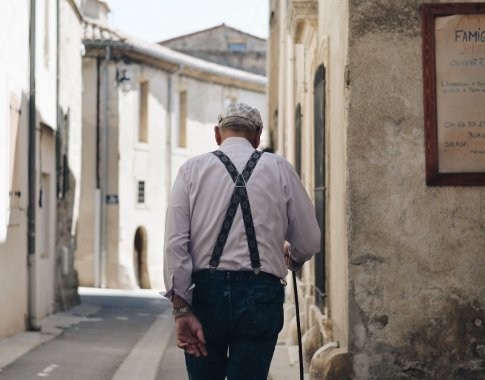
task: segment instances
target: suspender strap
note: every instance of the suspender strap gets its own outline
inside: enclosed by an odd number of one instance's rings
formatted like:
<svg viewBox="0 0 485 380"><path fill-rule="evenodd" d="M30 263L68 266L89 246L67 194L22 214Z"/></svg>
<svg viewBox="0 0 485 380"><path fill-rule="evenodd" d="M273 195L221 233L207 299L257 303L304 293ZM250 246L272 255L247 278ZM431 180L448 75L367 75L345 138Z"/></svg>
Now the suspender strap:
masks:
<svg viewBox="0 0 485 380"><path fill-rule="evenodd" d="M227 211L213 250L209 265L212 273L215 271L219 264L221 256L234 220L237 209L240 203L242 212L252 267L255 274L259 273L261 265L254 226L246 185L259 159L263 153L256 150L253 152L245 167L240 174L230 159L221 150L211 152L218 157L225 166L232 179L235 184L235 188L231 197Z"/></svg>

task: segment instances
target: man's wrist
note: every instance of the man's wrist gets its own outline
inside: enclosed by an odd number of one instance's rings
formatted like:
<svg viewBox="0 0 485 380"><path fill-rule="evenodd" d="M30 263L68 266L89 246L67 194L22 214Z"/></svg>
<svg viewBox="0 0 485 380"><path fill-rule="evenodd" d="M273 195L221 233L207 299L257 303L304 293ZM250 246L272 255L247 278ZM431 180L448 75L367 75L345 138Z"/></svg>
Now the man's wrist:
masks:
<svg viewBox="0 0 485 380"><path fill-rule="evenodd" d="M305 262L299 262L295 261L290 255L288 262L287 267L290 271L294 272L299 271L302 267L304 263Z"/></svg>
<svg viewBox="0 0 485 380"><path fill-rule="evenodd" d="M186 305L186 306L178 308L174 307L172 311L173 316L176 317L182 315L191 313L192 309L189 305Z"/></svg>
<svg viewBox="0 0 485 380"><path fill-rule="evenodd" d="M173 306L174 309L178 308L182 308L188 306L190 307L190 304L185 300L181 297L176 294L174 294L172 298L172 302Z"/></svg>

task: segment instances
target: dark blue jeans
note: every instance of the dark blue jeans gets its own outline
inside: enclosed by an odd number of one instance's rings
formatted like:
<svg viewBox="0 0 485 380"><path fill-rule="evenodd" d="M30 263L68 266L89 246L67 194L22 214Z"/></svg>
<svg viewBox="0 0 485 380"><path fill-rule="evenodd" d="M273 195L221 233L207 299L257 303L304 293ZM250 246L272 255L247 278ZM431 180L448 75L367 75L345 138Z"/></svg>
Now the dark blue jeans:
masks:
<svg viewBox="0 0 485 380"><path fill-rule="evenodd" d="M193 274L192 278L195 285L193 296L193 311L202 324L207 344L208 356L199 358L186 354L186 365L190 380L222 380L226 378L230 380L267 380L270 365L278 335L283 325L283 313L284 287L277 277L261 272L258 276L251 272L217 271L213 273L202 271Z"/></svg>

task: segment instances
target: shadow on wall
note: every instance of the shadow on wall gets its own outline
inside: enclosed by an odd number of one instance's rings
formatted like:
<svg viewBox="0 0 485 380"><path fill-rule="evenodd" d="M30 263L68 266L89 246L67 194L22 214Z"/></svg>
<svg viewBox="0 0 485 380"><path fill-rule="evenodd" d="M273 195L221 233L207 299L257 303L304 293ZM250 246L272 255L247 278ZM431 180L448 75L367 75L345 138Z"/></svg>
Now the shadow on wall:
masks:
<svg viewBox="0 0 485 380"><path fill-rule="evenodd" d="M73 219L75 199L76 180L70 168L68 160L69 146L69 127L70 115L69 110L65 115L59 108L59 123L56 134L56 173L57 217L56 240L55 248L56 252L54 286L55 284L55 311L61 311L66 310L75 305L79 304L80 300L77 289L78 287L78 278L76 270L74 268L74 253L76 249L77 226L73 228Z"/></svg>
<svg viewBox="0 0 485 380"><path fill-rule="evenodd" d="M76 247L76 232L72 233L74 204L74 190L69 190L62 199L57 199L57 219L56 248L55 279L55 311L61 311L66 310L80 303L80 299L78 293L78 279L77 272L74 268L74 254ZM68 170L68 178L70 189L75 189L76 183L75 179L70 170Z"/></svg>

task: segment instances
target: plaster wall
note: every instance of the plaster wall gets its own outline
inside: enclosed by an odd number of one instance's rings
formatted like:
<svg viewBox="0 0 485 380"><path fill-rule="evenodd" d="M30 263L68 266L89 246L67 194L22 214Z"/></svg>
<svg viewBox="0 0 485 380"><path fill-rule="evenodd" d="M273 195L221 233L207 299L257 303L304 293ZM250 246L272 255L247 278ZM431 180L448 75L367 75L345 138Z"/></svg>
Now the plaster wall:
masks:
<svg viewBox="0 0 485 380"><path fill-rule="evenodd" d="M56 215L56 190L55 141L54 132L49 128L41 126L38 133L38 146L39 159L37 163L37 194L35 198L39 200L36 204L36 243L35 266L35 299L34 310L38 319L39 320L50 314L54 311L54 277L55 259Z"/></svg>
<svg viewBox="0 0 485 380"><path fill-rule="evenodd" d="M483 363L485 300L483 289L485 274L483 251L485 244L483 214L485 207L483 187L427 187L425 183L420 12L421 1L409 0L399 2L350 0L349 53L349 114L347 131L349 232L349 347L354 356L355 379L453 378L460 379L484 378L485 374Z"/></svg>
<svg viewBox="0 0 485 380"><path fill-rule="evenodd" d="M74 264L79 276L79 284L82 286L94 286L95 279L94 270L94 260L93 256L94 248L94 224L95 202L96 176L96 82L97 75L96 70L96 59L84 57L82 61L82 78L83 82L82 101L82 133L81 156L81 171L80 202L78 230L78 243L76 247Z"/></svg>
<svg viewBox="0 0 485 380"><path fill-rule="evenodd" d="M117 82L117 68L115 63L111 61L108 64L107 78L103 69L101 73L102 77L101 97L101 125L107 124L108 128L107 135L107 163L102 166L102 173L106 169L105 174L101 174L102 178L105 176L106 186L106 195L119 195L120 187L119 177L120 179L119 161L122 154L125 154L120 149L119 141L120 125L120 118L125 115L119 113L119 86ZM108 204L106 201L105 216L105 229L106 233L105 240L105 257L103 265L105 266L105 272L103 280L103 285L109 288L125 288L125 273L119 270L120 260L119 242L120 204ZM106 104L107 112L103 111ZM108 117L107 121L104 119Z"/></svg>
<svg viewBox="0 0 485 380"><path fill-rule="evenodd" d="M181 77L174 81L175 99L174 105L177 115L173 128L172 138L173 150L172 175L174 180L179 168L188 158L217 149L214 134L214 126L218 123L217 118L224 107L230 102L243 102L259 110L264 124L260 147L266 147L269 143L269 130L265 123L267 119L267 107L265 94L233 87L224 86L187 77ZM187 91L187 148L177 148L178 140L179 117L178 108L178 94L182 91Z"/></svg>
<svg viewBox="0 0 485 380"><path fill-rule="evenodd" d="M217 27L161 42L161 44L183 53L226 66L229 66L261 75L265 75L266 63L266 41L238 30L234 29L223 24ZM230 50L230 43L241 43L246 45L245 49L241 50Z"/></svg>
<svg viewBox="0 0 485 380"><path fill-rule="evenodd" d="M9 190L18 195L12 196L8 205L0 205L8 208L8 218L6 228L6 238L0 244L0 286L2 290L0 297L0 339L25 330L25 317L27 313L27 226L26 212L28 200L27 193L27 161L24 154L28 143L28 123L27 114L28 107L25 97L21 108L22 112L17 126L18 132L12 140L9 153L11 158L12 170L9 180Z"/></svg>
<svg viewBox="0 0 485 380"><path fill-rule="evenodd" d="M266 52L266 44L264 39L254 37L248 34L223 25L217 27L188 35L161 42L165 46L169 47L176 50L180 50L219 51L224 51L228 50L228 42L245 42L248 51Z"/></svg>
<svg viewBox="0 0 485 380"><path fill-rule="evenodd" d="M129 91L119 90L119 149L121 153L119 163L119 197L120 201L119 248L119 269L123 287L138 287L134 264L134 241L137 228L142 227L146 232L146 247L148 274L150 286L157 289L163 288L163 236L168 195L167 182L164 178L168 175L165 162L169 147L167 141L168 115L167 111L168 93L168 79L170 74L144 65L134 65L128 65L132 77ZM146 143L140 142L138 137L139 117L140 82L147 81L149 86L148 107L148 138ZM138 192L138 181L145 181L145 202L141 204L137 202Z"/></svg>
<svg viewBox="0 0 485 380"><path fill-rule="evenodd" d="M79 284L83 286L93 286L95 281L94 272L95 216L96 167L97 163L96 150L96 125L97 115L96 98L97 74L96 59L90 58L83 58L83 100L82 161L80 205L78 230L79 232L78 243L75 255L75 267L79 274ZM101 158L100 165L100 180L106 188L106 195L118 195L118 161L120 153L118 143L118 125L119 119L118 88L116 80L116 67L114 63L108 63L108 77L104 78L105 68L104 58L102 58L100 68L99 122L102 136L105 123L105 117L107 111L108 122L107 164ZM105 199L103 203L105 211L105 224L106 224L104 261L104 274L102 280L104 286L116 288L120 286L120 279L118 271L119 258L118 253L118 242L119 204L107 204ZM101 135L100 149L104 149L104 139ZM105 93L106 89L108 93L108 101L106 102Z"/></svg>
<svg viewBox="0 0 485 380"><path fill-rule="evenodd" d="M268 82L267 87L268 121L268 126L272 136L271 144L275 149L277 146L277 123L278 101L279 81L278 83L279 69L277 62L279 55L279 10L280 2L276 0L270 0L270 31L268 39L268 48L267 71Z"/></svg>
<svg viewBox="0 0 485 380"><path fill-rule="evenodd" d="M38 117L41 122L48 125L55 131L57 127L56 116L56 87L57 65L56 59L57 53L56 33L57 27L57 18L56 14L57 10L57 4L56 0L42 0L36 2L36 100L36 107L38 111Z"/></svg>
<svg viewBox="0 0 485 380"><path fill-rule="evenodd" d="M81 22L70 5L67 0L61 1L61 24L62 32L60 36L59 97L60 106L64 113L69 113L68 150L68 159L71 178L70 191L73 192L72 214L72 218L70 231L65 231L74 236L76 232L78 215L79 211L79 203L81 176L81 151L82 129L82 67L81 50L82 46L81 35Z"/></svg>
<svg viewBox="0 0 485 380"><path fill-rule="evenodd" d="M55 281L55 310L65 310L79 302L77 291L77 274L74 269L74 253L77 241L77 225L80 205L81 171L82 115L82 68L81 45L81 21L76 13L75 6L79 6L79 1L72 3L68 0L64 0L60 2L59 17L60 24L59 47L59 65L58 69L59 85L59 120L57 140L60 160L57 164L59 185L61 193L57 200L56 269L54 277ZM67 163L64 159L64 155L67 155ZM67 182L67 190L63 187Z"/></svg>
<svg viewBox="0 0 485 380"><path fill-rule="evenodd" d="M1 289L0 298L0 339L10 336L25 329L25 318L27 311L27 224L26 214L28 198L26 148L28 144L28 94L29 90L28 73L29 62L28 53L29 8L26 2L7 2L0 16L0 40L2 44L0 48L0 115L0 136L2 148L0 166L0 224L0 285ZM25 47L19 50L19 46Z"/></svg>
<svg viewBox="0 0 485 380"><path fill-rule="evenodd" d="M104 176L104 166L101 161L101 180L107 178L107 193L114 201L106 205L106 219L107 258L104 271L106 279L100 286L126 288L134 288L140 285L162 289L163 247L165 212L172 182L180 166L190 157L216 149L213 129L217 122L217 116L226 104L232 101L244 102L259 108L263 120L267 120L265 93L217 84L213 80L223 79L225 69L220 68L222 78L215 78L213 72L195 71L196 78L183 75L184 66L174 73L169 73L159 68L163 61L144 60L129 61L126 55L115 49L109 63L109 79L105 80L105 56L100 55L99 122L102 131L105 120L105 92L107 87L109 123L107 177ZM81 285L94 286L94 260L95 230L96 152L97 64L95 56L99 51L89 47L83 62L83 110L81 194L78 229L79 235L75 263ZM139 282L135 257L135 237L138 227L142 230L146 256L147 277L142 273L143 281ZM183 90L187 95L186 128L186 145L179 148L180 124L180 94ZM146 137L139 138L142 83L148 88ZM145 181L145 202L138 202L138 181ZM264 128L261 143L262 148L268 145L268 129Z"/></svg>
<svg viewBox="0 0 485 380"><path fill-rule="evenodd" d="M318 41L312 72L314 76L318 66L324 64L326 71L326 158L327 185L326 246L326 265L328 304L328 315L332 321L334 338L342 348L348 348L348 313L347 230L347 207L346 202L347 190L346 147L347 139L346 134L348 115L348 98L349 94L345 81L347 58L348 24L348 2L342 1L323 0L319 4Z"/></svg>

